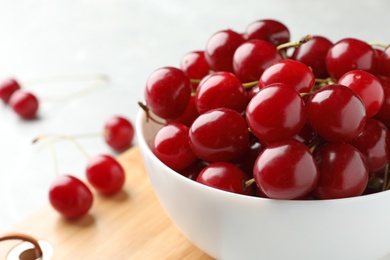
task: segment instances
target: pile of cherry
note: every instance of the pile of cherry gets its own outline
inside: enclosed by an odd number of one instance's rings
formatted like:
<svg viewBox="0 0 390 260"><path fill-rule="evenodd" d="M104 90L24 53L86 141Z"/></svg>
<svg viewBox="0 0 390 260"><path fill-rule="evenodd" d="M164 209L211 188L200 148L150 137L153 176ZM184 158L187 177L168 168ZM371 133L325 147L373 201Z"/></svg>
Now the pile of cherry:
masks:
<svg viewBox="0 0 390 260"><path fill-rule="evenodd" d="M83 181L76 177L68 174L57 176L51 185L49 192L49 200L54 209L67 218L78 218L87 214L93 205L93 194L90 189ZM88 156L88 162L85 171L85 177L91 187L95 189L98 193L109 196L117 193L122 190L125 180L125 171L119 162L112 156L105 154L101 154L91 157ZM36 118L39 105L38 100L35 95L30 92L23 90L17 80L10 78L0 82L0 98L5 104L9 104L16 113L23 119L32 119ZM127 119L121 116L113 116L105 122L101 136L109 147L118 152L123 151L132 145L134 134L134 128L131 122ZM76 137L63 134L56 134L54 135L45 135L35 138L32 142L45 141L49 144L53 144L52 139L66 139L74 142L85 153L84 149L75 141Z"/></svg>
<svg viewBox="0 0 390 260"><path fill-rule="evenodd" d="M390 177L388 171L390 150L390 47L377 43L368 43L355 38L345 38L333 43L325 37L317 35L309 35L296 42L291 42L289 29L277 20L259 20L252 22L243 33L230 30L222 30L215 33L208 39L205 49L187 53L180 62L180 68L162 67L153 72L148 79L144 93L146 104L139 103L150 119L163 124L152 143L152 151L164 164L181 174L198 182L215 188L241 194L277 199L333 199L351 197L383 191L390 188Z"/></svg>

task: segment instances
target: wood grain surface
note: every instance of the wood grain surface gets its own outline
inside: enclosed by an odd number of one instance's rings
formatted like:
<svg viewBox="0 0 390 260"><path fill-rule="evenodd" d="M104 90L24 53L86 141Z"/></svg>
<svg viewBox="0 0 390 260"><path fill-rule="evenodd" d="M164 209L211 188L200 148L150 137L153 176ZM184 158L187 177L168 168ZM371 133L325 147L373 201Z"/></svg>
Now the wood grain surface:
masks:
<svg viewBox="0 0 390 260"><path fill-rule="evenodd" d="M94 204L89 214L78 220L70 221L63 218L48 204L39 209L9 230L11 232L20 232L51 243L55 249L53 259L173 259L212 259L207 255L197 248L180 233L165 214L157 199L146 174L138 146L134 147L117 157L120 162L126 170L126 183L122 192L110 197L95 194ZM0 259L4 259L8 253L18 241L0 242Z"/></svg>

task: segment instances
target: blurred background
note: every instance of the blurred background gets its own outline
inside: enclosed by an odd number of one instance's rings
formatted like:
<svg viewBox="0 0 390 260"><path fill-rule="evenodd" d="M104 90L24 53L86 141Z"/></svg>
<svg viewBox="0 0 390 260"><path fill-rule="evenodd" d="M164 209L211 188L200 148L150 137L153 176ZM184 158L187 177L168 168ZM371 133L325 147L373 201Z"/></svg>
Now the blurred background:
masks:
<svg viewBox="0 0 390 260"><path fill-rule="evenodd" d="M68 134L100 133L107 119L115 115L121 115L134 122L138 110L137 101L143 101L143 91L146 80L153 70L163 66L178 66L183 55L190 51L203 49L208 38L218 30L231 29L241 32L253 21L266 18L279 20L288 26L293 41L307 34L322 35L335 42L341 38L352 37L371 42L390 43L390 37L387 26L390 22L390 2L386 0L368 1L328 1L250 0L239 1L225 0L192 0L188 1L172 0L159 1L155 0L58 0L54 1L42 0L0 1L0 80L13 77L20 81L23 88L34 93L40 100L39 117L35 120L23 121L7 106L0 102L0 233L11 230L13 225L27 216L31 212L48 203L48 192L51 181L55 178L55 168L50 149L43 144L32 144L32 140L38 136L51 133ZM71 174L84 178L86 159L70 141L55 142L59 172ZM105 153L117 156L104 142L100 136L79 141L90 155ZM96 87L87 93L56 101L52 98L65 97L91 86ZM107 83L95 81L95 76L106 74L111 79ZM51 81L51 77L68 77L74 79Z"/></svg>

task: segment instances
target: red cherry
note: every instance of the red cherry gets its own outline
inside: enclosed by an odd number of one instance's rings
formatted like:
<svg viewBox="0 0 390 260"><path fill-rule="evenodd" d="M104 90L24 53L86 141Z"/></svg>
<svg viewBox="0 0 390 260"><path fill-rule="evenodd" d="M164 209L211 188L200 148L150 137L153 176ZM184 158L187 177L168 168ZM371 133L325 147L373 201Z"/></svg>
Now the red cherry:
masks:
<svg viewBox="0 0 390 260"><path fill-rule="evenodd" d="M271 65L277 61L281 60L282 56L274 45L268 42L260 40L251 40L244 43L237 48L234 54L233 59L233 68L234 72L239 79L243 82L248 82L257 81L265 70Z"/></svg>
<svg viewBox="0 0 390 260"><path fill-rule="evenodd" d="M220 108L211 110L199 116L191 125L189 134L191 147L195 154L201 159L209 162L226 161L232 161L237 159L249 148L249 133L247 124L243 116L236 111L226 108Z"/></svg>
<svg viewBox="0 0 390 260"><path fill-rule="evenodd" d="M352 89L362 100L365 106L367 118L374 116L381 108L383 104L384 100L384 91L381 83L379 79L373 75L367 72L360 70L353 70L346 73L338 80L338 84L346 86Z"/></svg>
<svg viewBox="0 0 390 260"><path fill-rule="evenodd" d="M390 133L386 126L378 120L372 119L367 119L365 126L362 131L355 139L350 142L350 144L357 148L366 158L367 160L370 172L376 172L380 170L385 167L388 162L390 158Z"/></svg>
<svg viewBox="0 0 390 260"><path fill-rule="evenodd" d="M314 76L317 78L322 78L324 79L330 76L327 70L325 61L327 54L328 50L333 46L332 42L326 38L321 36L312 36L312 39L304 44L301 45L296 48L295 49L291 57L293 59L301 62L305 64L310 67L313 71Z"/></svg>
<svg viewBox="0 0 390 260"><path fill-rule="evenodd" d="M182 70L172 67L164 67L154 71L147 81L144 95L147 105L151 111L161 118L168 119L173 119L178 117L183 113L187 106L191 95L190 81Z"/></svg>
<svg viewBox="0 0 390 260"><path fill-rule="evenodd" d="M375 118L379 120L389 127L390 125L390 77L380 76L378 76L379 79L382 85L384 93L384 101L381 108L375 116Z"/></svg>
<svg viewBox="0 0 390 260"><path fill-rule="evenodd" d="M389 77L390 77L390 48L388 45L385 50L379 55L378 62L378 73L384 76Z"/></svg>
<svg viewBox="0 0 390 260"><path fill-rule="evenodd" d="M87 165L86 170L86 175L87 179L94 189L95 188L99 193L106 194L113 194L121 190L125 182L125 173L123 168L116 159L108 155L99 155L90 159Z"/></svg>
<svg viewBox="0 0 390 260"><path fill-rule="evenodd" d="M175 122L170 122L159 130L156 135L153 142L152 146L152 150L156 157L169 167L176 171L180 171L188 167L196 161L197 157L192 150L190 146L189 139L189 128L181 123Z"/></svg>
<svg viewBox="0 0 390 260"><path fill-rule="evenodd" d="M12 94L19 89L20 89L20 85L19 84L15 79L11 78L10 78L0 82L0 99L1 99L5 102L3 103L8 103L9 100Z"/></svg>
<svg viewBox="0 0 390 260"><path fill-rule="evenodd" d="M211 36L207 42L205 50L205 57L210 66L211 69L215 71L224 71L233 72L232 62L234 53L237 48L245 41L242 35L232 30L223 30L217 32Z"/></svg>
<svg viewBox="0 0 390 260"><path fill-rule="evenodd" d="M11 96L9 100L9 103L12 108L21 118L26 119L31 119L35 117L39 107L39 102L35 95L29 92L19 89L14 92Z"/></svg>
<svg viewBox="0 0 390 260"><path fill-rule="evenodd" d="M201 114L213 109L223 107L232 109L238 112L244 111L248 102L246 91L239 79L233 74L229 72L223 71L219 71L221 72L216 72L208 76L201 81L198 87L195 98L195 104L198 112Z"/></svg>
<svg viewBox="0 0 390 260"><path fill-rule="evenodd" d="M199 115L199 113L195 105L195 96L191 96L186 109L185 110L182 115L181 114L178 118L172 119L168 119L167 122L178 122L190 127L193 122Z"/></svg>
<svg viewBox="0 0 390 260"><path fill-rule="evenodd" d="M354 147L348 144L343 144L327 143L316 149L314 153L319 169L320 175L320 179L314 191L314 195L318 198L323 199L332 199L358 196L362 194L366 187L368 182L368 166L365 157Z"/></svg>
<svg viewBox="0 0 390 260"><path fill-rule="evenodd" d="M306 111L304 102L299 93L294 89L288 85L280 83L270 85L267 87L262 89L252 98L247 107L246 112L246 118L252 133L262 141L269 141L285 140L290 138L299 133L305 124L306 120Z"/></svg>
<svg viewBox="0 0 390 260"><path fill-rule="evenodd" d="M197 178L197 182L201 183L208 186L222 190L239 194L250 195L253 193L253 188L250 186L245 189L245 181L249 180L249 177L239 168L235 165L227 162L214 162L205 167L200 173Z"/></svg>
<svg viewBox="0 0 390 260"><path fill-rule="evenodd" d="M204 51L194 51L186 54L182 59L180 63L180 67L187 76L187 78L200 80L209 74L210 68L210 67L205 57ZM195 91L198 85L197 83L191 83L191 87L192 91Z"/></svg>
<svg viewBox="0 0 390 260"><path fill-rule="evenodd" d="M260 154L255 163L253 173L255 181L259 188L267 197L275 199L295 199L309 194L315 187L318 181L319 177L318 169L315 161L309 149L302 143L296 140L286 140L269 144Z"/></svg>
<svg viewBox="0 0 390 260"><path fill-rule="evenodd" d="M260 89L274 83L283 83L289 85L299 92L302 93L306 92L310 92L313 87L315 83L315 78L313 73L311 69L306 65L301 62L287 59L288 60L281 60L276 62L265 70L261 76L259 81L259 85Z"/></svg>
<svg viewBox="0 0 390 260"><path fill-rule="evenodd" d="M93 203L93 196L91 192L87 186L83 182L76 178L72 176L68 175L62 175L54 180L50 188L49 195L49 200L54 209L58 211L62 215L67 218L77 218L81 217L87 213L90 209Z"/></svg>
<svg viewBox="0 0 390 260"><path fill-rule="evenodd" d="M342 85L335 84L321 88L312 94L306 103L308 122L317 132L321 136L325 139L331 142L346 142L355 138L362 130L366 121L366 112L365 107L361 100L354 91L349 88Z"/></svg>
<svg viewBox="0 0 390 260"><path fill-rule="evenodd" d="M107 144L112 148L119 151L125 150L131 146L134 136L134 128L131 122L126 119L125 117L116 116L111 118L105 123L104 128L104 139Z"/></svg>
<svg viewBox="0 0 390 260"><path fill-rule="evenodd" d="M363 70L371 73L375 73L377 57L377 54L373 48L368 44L364 42L357 39L351 38L347 38L339 41L332 46L329 50L327 54L326 61L326 66L329 73L332 78L338 79L344 74L349 71L354 70Z"/></svg>
<svg viewBox="0 0 390 260"><path fill-rule="evenodd" d="M287 27L282 23L278 21L270 19L265 19L261 20L258 20L251 23L246 29L244 36L246 40L257 39L267 41L271 43L276 46L290 41L290 33Z"/></svg>

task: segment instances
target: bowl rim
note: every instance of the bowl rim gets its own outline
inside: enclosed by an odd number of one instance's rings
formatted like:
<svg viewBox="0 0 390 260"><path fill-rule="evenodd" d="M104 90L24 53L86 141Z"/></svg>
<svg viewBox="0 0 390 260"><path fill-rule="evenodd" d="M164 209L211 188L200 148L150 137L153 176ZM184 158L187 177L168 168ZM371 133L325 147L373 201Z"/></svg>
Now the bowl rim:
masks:
<svg viewBox="0 0 390 260"><path fill-rule="evenodd" d="M346 203L350 202L357 203L362 203L362 201L373 200L384 197L390 196L390 190L369 194L352 197L344 198L331 199L313 200L301 200L297 199L293 200L279 199L273 199L239 194L222 190L217 189L197 182L188 178L173 170L166 165L155 156L146 141L143 129L143 125L147 123L146 120L146 112L141 108L137 111L136 120L136 132L138 144L141 150L145 152L148 157L152 158L153 161L157 162L159 166L163 168L168 174L177 178L191 186L195 186L200 189L204 189L210 192L214 192L232 199L242 199L250 201L255 201L272 203L293 204L312 204L335 203ZM148 122L153 123L152 120Z"/></svg>

